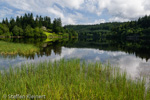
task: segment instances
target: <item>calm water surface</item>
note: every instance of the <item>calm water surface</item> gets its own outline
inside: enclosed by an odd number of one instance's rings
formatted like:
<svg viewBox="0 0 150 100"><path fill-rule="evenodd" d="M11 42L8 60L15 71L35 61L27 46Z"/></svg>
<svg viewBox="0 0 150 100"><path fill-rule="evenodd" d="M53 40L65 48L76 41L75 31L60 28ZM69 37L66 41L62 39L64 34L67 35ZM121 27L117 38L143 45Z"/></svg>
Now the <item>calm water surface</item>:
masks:
<svg viewBox="0 0 150 100"><path fill-rule="evenodd" d="M129 75L133 76L131 77L150 76L150 62L149 58L150 54L145 51L144 53L139 53L132 51L129 50L129 53L128 50L128 49L123 50L110 43L103 41L98 42L88 41L82 41L74 40L70 41L66 40L66 41L61 40L57 41L58 40L51 42L42 42L38 43L34 41L31 43L39 48L40 48L40 53L34 53L36 54L30 56L22 55L15 55L13 56L9 55L5 56L0 54L0 70L6 69L10 67L11 66L18 66L25 63L37 63L39 62L59 60L63 58L65 59L69 59L76 58L87 61L88 62L101 62L104 64L109 62L111 65L119 67L122 69L127 71ZM12 42L16 43L22 41L20 42L27 43L23 41L25 40L12 40L8 42Z"/></svg>

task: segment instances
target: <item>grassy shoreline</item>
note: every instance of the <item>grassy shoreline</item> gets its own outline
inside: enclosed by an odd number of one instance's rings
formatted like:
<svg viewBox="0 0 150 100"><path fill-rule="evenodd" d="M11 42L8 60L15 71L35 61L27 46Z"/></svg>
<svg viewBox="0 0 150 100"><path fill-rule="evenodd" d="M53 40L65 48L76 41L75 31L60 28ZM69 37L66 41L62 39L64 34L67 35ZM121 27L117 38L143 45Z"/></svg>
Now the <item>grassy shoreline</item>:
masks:
<svg viewBox="0 0 150 100"><path fill-rule="evenodd" d="M21 54L25 55L36 54L34 53L39 52L39 48L33 45L29 44L17 43L13 43L2 41L0 41L0 47L1 45L0 50L0 54L3 55L12 55Z"/></svg>
<svg viewBox="0 0 150 100"><path fill-rule="evenodd" d="M17 67L14 69L10 68L8 72L6 70L2 73L0 73L0 98L2 98L7 95L7 99L9 98L8 94L15 95L17 94L22 95L45 95L46 99L47 100L58 100L62 99L69 100L78 100L76 99L87 100L91 99L96 100L149 100L150 98L150 90L149 88L146 92L145 87L145 81L143 80L139 80L135 81L128 78L127 77L126 73L121 74L120 70L109 65L103 65L99 63L93 63L95 64L89 63L87 65L79 60L69 60L67 61L63 59L62 60L53 62L45 62L36 64L32 64L22 65L22 67L21 68Z"/></svg>

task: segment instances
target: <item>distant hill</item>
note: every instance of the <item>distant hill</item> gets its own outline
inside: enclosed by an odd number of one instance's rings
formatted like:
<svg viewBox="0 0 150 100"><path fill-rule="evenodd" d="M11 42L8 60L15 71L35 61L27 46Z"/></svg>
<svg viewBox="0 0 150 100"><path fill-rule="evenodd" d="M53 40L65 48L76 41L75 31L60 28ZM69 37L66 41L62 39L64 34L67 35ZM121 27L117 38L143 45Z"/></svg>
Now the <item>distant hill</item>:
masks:
<svg viewBox="0 0 150 100"><path fill-rule="evenodd" d="M117 27L112 28L112 33L115 33L111 35L114 35L121 38L136 38L149 39L150 37L150 16L147 16L147 15L143 17L138 19L139 20L135 21L126 22L121 25Z"/></svg>
<svg viewBox="0 0 150 100"><path fill-rule="evenodd" d="M121 23L121 22L103 23L94 25L66 25L65 28L74 30L75 31L79 33L79 38L90 38L88 37L93 38L101 38L106 37L112 39L138 39L136 38L145 39L149 39L150 37L150 16L147 16L147 15L143 17L138 19L137 21L133 21L125 22Z"/></svg>
<svg viewBox="0 0 150 100"><path fill-rule="evenodd" d="M104 36L109 33L110 33L112 28L116 27L122 24L121 22L114 22L110 23L104 23L92 25L66 25L65 28L74 30L75 31L78 33L79 33L79 38L83 37L87 37L85 38L90 37L95 37Z"/></svg>

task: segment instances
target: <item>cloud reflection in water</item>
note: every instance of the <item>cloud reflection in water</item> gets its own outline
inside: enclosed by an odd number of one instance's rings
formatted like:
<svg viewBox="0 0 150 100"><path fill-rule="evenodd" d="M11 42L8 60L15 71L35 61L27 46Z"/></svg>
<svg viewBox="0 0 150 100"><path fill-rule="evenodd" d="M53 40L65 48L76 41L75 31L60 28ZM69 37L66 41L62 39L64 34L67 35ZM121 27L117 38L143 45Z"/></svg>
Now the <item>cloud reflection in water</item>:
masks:
<svg viewBox="0 0 150 100"><path fill-rule="evenodd" d="M2 59L2 57L0 57L0 64L8 67L10 64L15 65L19 65L23 63L33 63L42 62L46 60L47 61L51 60L49 61L59 60L63 58L65 59L76 58L90 62L94 62L99 61L103 63L107 63L109 61L113 66L117 66L124 70L125 70L133 77L146 76L150 75L150 61L143 60L140 58L139 58L132 54L128 54L124 52L116 51L107 51L95 49L71 48L62 47L62 51L60 55L56 54L52 51L51 56L47 56L45 55L41 57L35 56L35 58L31 60L32 59L28 59L17 56L17 58L13 59ZM11 62L7 64L6 63L6 62Z"/></svg>

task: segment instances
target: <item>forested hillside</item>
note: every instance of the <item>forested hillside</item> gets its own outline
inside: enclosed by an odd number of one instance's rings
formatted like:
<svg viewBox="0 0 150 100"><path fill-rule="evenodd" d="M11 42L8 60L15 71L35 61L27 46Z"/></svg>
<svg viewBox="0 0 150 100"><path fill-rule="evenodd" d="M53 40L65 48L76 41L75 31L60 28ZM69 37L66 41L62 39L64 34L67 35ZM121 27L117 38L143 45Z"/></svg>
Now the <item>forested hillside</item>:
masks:
<svg viewBox="0 0 150 100"><path fill-rule="evenodd" d="M112 28L112 34L113 32L112 36L118 37L123 39L126 38L137 38L146 39L150 38L150 16L145 16L141 18L140 18L136 21L134 21L126 22L121 25L117 27Z"/></svg>
<svg viewBox="0 0 150 100"><path fill-rule="evenodd" d="M38 16L38 15L34 18L33 14L32 13L30 14L26 14L23 16L17 16L16 19L12 18L9 21L6 17L6 19L3 19L2 23L0 23L0 36L17 36L34 37L46 37L46 34L43 33L46 32L58 34L62 34L67 33L69 37L70 36L74 35L78 36L76 35L78 34L73 31L67 30L69 29L65 29L62 27L62 23L60 18L55 18L52 23L51 20L51 18L47 16L43 17L42 16Z"/></svg>
<svg viewBox="0 0 150 100"><path fill-rule="evenodd" d="M122 24L123 23L117 22L114 22L110 23L104 23L93 25L67 25L64 27L68 29L72 29L75 30L78 34L79 32L78 36L79 34L79 38L88 38L86 37L90 38L88 37L92 38L90 37L95 38L105 37L109 34L111 34L111 29L118 26Z"/></svg>
<svg viewBox="0 0 150 100"><path fill-rule="evenodd" d="M75 31L79 33L79 38L85 37L88 38L86 37L99 38L103 38L103 37L111 39L135 39L133 38L149 39L150 37L150 16L147 16L147 15L143 17L138 19L137 21L132 21L120 23L116 22L108 23L103 23L95 25L69 25L65 26L66 28L75 30Z"/></svg>

